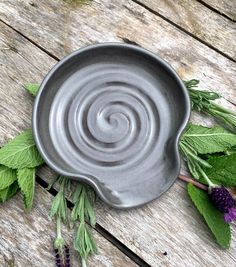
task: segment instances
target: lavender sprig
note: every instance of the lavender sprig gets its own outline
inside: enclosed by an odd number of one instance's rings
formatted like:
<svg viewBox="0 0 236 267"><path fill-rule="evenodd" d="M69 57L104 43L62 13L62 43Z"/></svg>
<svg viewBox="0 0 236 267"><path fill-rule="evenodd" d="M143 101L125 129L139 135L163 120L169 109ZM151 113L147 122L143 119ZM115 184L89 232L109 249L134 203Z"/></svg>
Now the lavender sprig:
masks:
<svg viewBox="0 0 236 267"><path fill-rule="evenodd" d="M75 222L79 220L79 225L77 229L74 241L74 248L79 254L81 258L82 264L83 267L87 267L86 262L89 255L97 252L97 247L93 237L89 229L86 225L85 219L87 219L92 227L95 227L96 222L96 218L93 206L95 195L94 191L86 185L78 184L74 192L72 197L73 199L74 207L71 214L71 219Z"/></svg>
<svg viewBox="0 0 236 267"><path fill-rule="evenodd" d="M54 249L56 254L55 257L56 266L59 267L70 267L70 259L69 248L66 244L61 232L61 224L62 222L67 223L68 221L68 211L67 204L65 196L65 189L69 182L68 178L67 178L60 176L58 180L60 187L59 191L55 197L53 201L51 209L50 216L56 218L57 232L57 236L54 242Z"/></svg>

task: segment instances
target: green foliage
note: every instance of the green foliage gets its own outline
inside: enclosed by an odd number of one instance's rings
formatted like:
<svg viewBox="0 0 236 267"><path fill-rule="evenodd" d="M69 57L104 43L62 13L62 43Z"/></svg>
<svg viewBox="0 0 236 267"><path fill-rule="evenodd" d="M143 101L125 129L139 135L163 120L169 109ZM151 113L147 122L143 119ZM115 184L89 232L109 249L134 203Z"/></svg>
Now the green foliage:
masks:
<svg viewBox="0 0 236 267"><path fill-rule="evenodd" d="M8 187L2 190L0 190L0 203L4 203L5 202L11 198L18 192L19 188L18 182L16 181L14 182Z"/></svg>
<svg viewBox="0 0 236 267"><path fill-rule="evenodd" d="M79 220L80 222L74 241L74 248L78 252L82 259L86 260L89 255L97 252L97 248L94 240L88 228L86 227L85 220L86 218L90 222L91 226L95 227L96 222L96 218L95 213L93 208L93 204L95 195L93 190L89 186L82 184L78 184L74 192L72 197L74 205L71 215L71 219L74 221Z"/></svg>
<svg viewBox="0 0 236 267"><path fill-rule="evenodd" d="M74 247L77 252L78 250L78 252L81 257L81 258L86 260L90 254L93 254L97 252L97 247L93 237L85 224L85 222L80 222L80 224L76 233L76 235L74 241Z"/></svg>
<svg viewBox="0 0 236 267"><path fill-rule="evenodd" d="M195 179L199 179L202 175L203 171L203 168L210 168L212 167L208 162L201 158L199 156L195 150L188 144L183 141L181 141L179 145L181 151L184 158L187 163L190 173L192 174Z"/></svg>
<svg viewBox="0 0 236 267"><path fill-rule="evenodd" d="M82 184L78 184L75 191L74 190L73 199L74 207L72 211L71 216L72 220L74 221L78 220L83 221L86 219L88 219L91 225L94 227L96 223L96 218L92 203L94 199L91 197L94 192L91 188L86 185Z"/></svg>
<svg viewBox="0 0 236 267"><path fill-rule="evenodd" d="M207 154L225 151L231 147L236 145L236 135L228 131L223 128L217 126L217 127L210 128L192 124L190 123L187 129L182 138L182 142L183 141L189 145L199 154Z"/></svg>
<svg viewBox="0 0 236 267"><path fill-rule="evenodd" d="M60 188L59 192L57 194L54 198L51 209L50 216L53 217L59 218L64 222L68 222L68 211L66 199L65 194L65 187L66 187L68 182L68 178L60 176L59 180Z"/></svg>
<svg viewBox="0 0 236 267"><path fill-rule="evenodd" d="M225 223L224 221L223 214L215 208L211 202L209 200L207 193L204 191L195 187L194 185L190 184L188 184L188 193L191 199L196 207L200 213L204 218L208 226L212 232L220 246L225 249L229 248L230 244L231 236L230 228L229 224Z"/></svg>
<svg viewBox="0 0 236 267"><path fill-rule="evenodd" d="M0 164L4 165L10 168L15 169L29 168L33 168L40 165L44 162L37 149L34 140L31 129L29 129L24 132L16 137L5 145L4 147L0 149Z"/></svg>
<svg viewBox="0 0 236 267"><path fill-rule="evenodd" d="M31 83L29 83L25 85L25 89L31 94L34 96L36 96L36 95L38 91L40 86L38 85L40 84Z"/></svg>
<svg viewBox="0 0 236 267"><path fill-rule="evenodd" d="M17 176L16 171L7 167L2 165L1 167L0 165L0 190L2 190L8 187L12 184L17 180Z"/></svg>
<svg viewBox="0 0 236 267"><path fill-rule="evenodd" d="M32 207L34 194L35 188L35 168L23 168L25 169L21 169L17 170L17 175L18 183L22 193L23 193L25 206L27 211L30 211Z"/></svg>
<svg viewBox="0 0 236 267"><path fill-rule="evenodd" d="M206 161L213 167L211 168L205 168L204 170L206 174L211 180L213 182L217 184L226 186L227 187L231 187L236 186L236 153L229 155L214 157L213 157ZM205 181L201 176L199 180L199 181L203 183L205 183Z"/></svg>

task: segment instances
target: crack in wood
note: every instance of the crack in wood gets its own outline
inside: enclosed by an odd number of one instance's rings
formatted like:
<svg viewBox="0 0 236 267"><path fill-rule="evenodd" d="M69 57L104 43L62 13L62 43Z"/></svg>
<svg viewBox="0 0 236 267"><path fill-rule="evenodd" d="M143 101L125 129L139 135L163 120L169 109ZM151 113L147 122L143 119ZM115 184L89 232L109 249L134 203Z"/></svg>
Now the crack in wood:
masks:
<svg viewBox="0 0 236 267"><path fill-rule="evenodd" d="M212 11L220 15L221 16L222 16L227 19L228 19L233 22L236 22L236 20L232 18L225 14L226 13L221 12L215 8L205 2L206 1L200 0L195 0L197 1L201 4L203 5Z"/></svg>

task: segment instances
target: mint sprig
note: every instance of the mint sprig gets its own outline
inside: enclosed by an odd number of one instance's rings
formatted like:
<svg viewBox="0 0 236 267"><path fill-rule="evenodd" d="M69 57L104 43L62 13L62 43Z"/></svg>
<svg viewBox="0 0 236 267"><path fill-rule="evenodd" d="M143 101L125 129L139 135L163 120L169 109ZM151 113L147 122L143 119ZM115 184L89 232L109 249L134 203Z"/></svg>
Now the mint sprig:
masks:
<svg viewBox="0 0 236 267"><path fill-rule="evenodd" d="M23 193L25 206L27 211L31 210L32 206L35 187L35 167L39 166L44 163L44 162L37 149L34 141L31 129L28 129L7 143L4 147L0 149L0 168L0 197L2 202L4 202L14 195L18 191L19 187L22 193ZM15 183L13 182L17 181L17 187ZM13 184L14 183L14 186L10 186Z"/></svg>
<svg viewBox="0 0 236 267"><path fill-rule="evenodd" d="M33 168L38 166L44 163L44 162L36 147L31 129L28 129L21 134L17 136L6 144L3 148L0 149L0 164L4 165L12 169Z"/></svg>
<svg viewBox="0 0 236 267"><path fill-rule="evenodd" d="M34 195L35 187L35 175L36 169L34 168L23 168L25 169L21 169L17 170L17 178L19 186L24 197L24 201L27 211L30 211L32 207Z"/></svg>
<svg viewBox="0 0 236 267"><path fill-rule="evenodd" d="M221 127L217 126L212 127L210 128L199 125L195 125L191 123L190 123L183 136L182 137L182 142L183 140L186 144L190 144L191 146L197 153L202 154L221 152L225 151L232 147L236 145L236 135L231 132L228 131Z"/></svg>

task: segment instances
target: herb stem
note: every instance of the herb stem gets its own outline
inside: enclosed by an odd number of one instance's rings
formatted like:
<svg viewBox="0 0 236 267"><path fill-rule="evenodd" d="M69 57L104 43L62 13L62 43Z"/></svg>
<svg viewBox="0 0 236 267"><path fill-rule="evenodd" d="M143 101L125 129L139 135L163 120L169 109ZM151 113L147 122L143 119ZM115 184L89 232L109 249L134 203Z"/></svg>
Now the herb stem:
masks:
<svg viewBox="0 0 236 267"><path fill-rule="evenodd" d="M81 258L82 266L83 267L87 267L86 261L85 258Z"/></svg>
<svg viewBox="0 0 236 267"><path fill-rule="evenodd" d="M61 219L58 215L57 217L57 221L56 222L57 226L56 224L57 232L57 238L62 238L61 229Z"/></svg>
<svg viewBox="0 0 236 267"><path fill-rule="evenodd" d="M206 174L202 169L203 168L199 167L199 170L205 180L209 186L209 188L212 188L216 186L215 184L211 182L211 181Z"/></svg>
<svg viewBox="0 0 236 267"><path fill-rule="evenodd" d="M179 174L178 178L183 181L189 183L190 183L203 190L207 191L208 189L208 187L198 182L187 176L180 174Z"/></svg>
<svg viewBox="0 0 236 267"><path fill-rule="evenodd" d="M209 164L204 160L203 160L196 155L191 151L186 143L180 142L180 147L186 156L190 156L192 159L197 160L195 161L201 164L201 165L207 167L207 168L211 168L211 165Z"/></svg>

